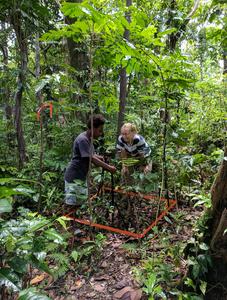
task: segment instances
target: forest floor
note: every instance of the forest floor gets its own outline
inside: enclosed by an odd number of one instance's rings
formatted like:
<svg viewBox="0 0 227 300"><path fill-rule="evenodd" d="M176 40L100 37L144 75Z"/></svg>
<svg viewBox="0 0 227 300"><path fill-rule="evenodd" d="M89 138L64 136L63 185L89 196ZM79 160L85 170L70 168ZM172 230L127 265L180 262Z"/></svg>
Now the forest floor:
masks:
<svg viewBox="0 0 227 300"><path fill-rule="evenodd" d="M62 300L88 300L92 299L105 300L130 300L149 299L142 289L142 284L140 280L136 279L136 270L140 269L145 260L152 259L152 257L158 257L165 247L169 247L178 245L185 246L193 235L193 229L196 222L202 213L201 208L194 208L192 203L184 204L173 209L170 215L158 223L158 234L149 234L144 239L138 240L121 235L110 233L106 231L101 231L104 237L104 241L101 247L94 242L93 247L94 253L85 259L84 262L79 261L67 271L65 275L53 282L38 282L34 281L39 286L48 294L51 299ZM77 225L85 230L85 234L81 237L75 237L74 245L74 249L80 249L84 245L88 245L92 235L94 236L99 232L97 229L95 234L86 226ZM176 269L176 273L183 275L187 273L187 266L182 254L175 254L179 256L179 266L171 267ZM164 255L165 264L172 263L171 255ZM35 271L32 278L37 278L41 274ZM165 237L167 242L164 244ZM169 296L169 299L175 299Z"/></svg>

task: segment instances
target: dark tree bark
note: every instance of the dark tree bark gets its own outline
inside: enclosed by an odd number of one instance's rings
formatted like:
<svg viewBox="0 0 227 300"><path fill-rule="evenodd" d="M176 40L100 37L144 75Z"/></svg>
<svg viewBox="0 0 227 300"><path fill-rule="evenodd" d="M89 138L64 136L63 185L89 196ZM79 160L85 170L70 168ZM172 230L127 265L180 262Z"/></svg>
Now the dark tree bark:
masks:
<svg viewBox="0 0 227 300"><path fill-rule="evenodd" d="M39 79L41 73L40 60L40 46L39 39L39 35L37 32L35 39L35 75L36 79ZM40 105L42 101L41 95L41 91L39 91L36 93L36 97L38 104L39 105Z"/></svg>
<svg viewBox="0 0 227 300"><path fill-rule="evenodd" d="M12 107L9 102L10 98L10 92L7 82L4 86L4 94L5 110L5 114L7 122L7 142L9 149L13 149L13 137L11 133L10 134L10 129L13 128L13 127ZM3 56L3 69L5 73L7 73L8 59L8 52L7 37L4 37L2 43L0 46ZM6 27L4 22L1 22L1 28L3 32L6 30Z"/></svg>
<svg viewBox="0 0 227 300"><path fill-rule="evenodd" d="M170 5L169 18L167 22L167 26L174 27L178 30L174 33L171 33L168 37L166 44L167 48L170 52L174 52L176 49L177 43L181 36L182 36L186 29L186 27L190 20L196 11L198 7L199 3L200 0L196 0L192 9L185 19L181 24L179 24L177 19L174 19L175 12L177 9L177 1L175 0L171 0ZM168 93L166 89L165 100L164 118L163 135L163 139L162 162L162 188L166 199L169 199L168 182L168 171L166 154L167 146L167 136L169 119L168 102ZM178 98L178 115L179 117L180 102ZM164 85L164 78L162 78L163 83Z"/></svg>
<svg viewBox="0 0 227 300"><path fill-rule="evenodd" d="M120 133L121 127L123 125L124 121L125 111L126 107L127 91L127 79L126 68L121 68L120 73L120 86L119 105L118 122L117 133L117 137ZM128 41L129 41L130 35L129 29L125 28L124 35L124 39ZM131 22L130 13L128 12L126 12L126 18L129 23ZM132 5L132 0L126 0L126 6L129 7Z"/></svg>
<svg viewBox="0 0 227 300"><path fill-rule="evenodd" d="M83 95L82 93L78 93L77 95L72 95L72 100L77 103L81 103L81 102L86 100L89 101L89 92L87 83L89 79L89 74L88 76L89 70L89 64L88 51L86 45L83 43L76 42L71 38L67 38L68 58L70 66L74 68L76 72L76 74L74 77L77 87L83 91ZM86 123L87 117L88 117L86 113L77 111L76 113L75 111L75 117L79 119L84 123ZM77 19L72 19L68 17L66 17L65 22L70 25L74 23ZM68 2L78 3L82 3L82 0L65 0Z"/></svg>
<svg viewBox="0 0 227 300"><path fill-rule="evenodd" d="M17 79L17 90L14 97L15 103L15 122L17 142L19 159L19 169L23 168L24 164L27 159L26 152L25 142L22 124L22 101L23 91L25 83L28 59L28 55L27 40L24 32L22 28L21 14L19 10L17 12L15 11L11 19L11 23L13 26L16 36L19 48L20 55L20 59L19 72Z"/></svg>
<svg viewBox="0 0 227 300"><path fill-rule="evenodd" d="M78 73L78 75L76 75L76 80L78 81L80 89L86 89L86 83L88 79L88 77L87 72L89 63L87 51L84 44L75 42L72 38L67 38L67 43L69 55L69 63ZM66 17L65 21L66 21L67 24L72 24L77 20ZM67 2L80 3L83 1L81 0L67 0Z"/></svg>
<svg viewBox="0 0 227 300"><path fill-rule="evenodd" d="M223 54L224 69L223 72L224 75L227 74L227 49L224 49Z"/></svg>
<svg viewBox="0 0 227 300"><path fill-rule="evenodd" d="M212 209L212 219L211 224L209 230L211 233L211 241L210 243L212 259L213 264L211 268L208 273L207 279L208 283L207 290L205 297L206 300L211 300L216 299L223 300L227 298L227 276L226 272L227 268L227 234L224 232L227 228L227 157L227 148L226 148L223 160L211 189Z"/></svg>
<svg viewBox="0 0 227 300"><path fill-rule="evenodd" d="M167 42L167 46L170 51L175 51L176 47L178 41L185 32L187 25L190 22L191 18L195 13L198 7L200 0L195 0L193 8L181 24L180 25L176 19L173 19L174 15L174 11L177 10L177 1L175 0L171 0L170 7L170 14L169 18L167 22L167 25L171 25L171 27L174 27L178 30L174 33L171 33L168 38Z"/></svg>

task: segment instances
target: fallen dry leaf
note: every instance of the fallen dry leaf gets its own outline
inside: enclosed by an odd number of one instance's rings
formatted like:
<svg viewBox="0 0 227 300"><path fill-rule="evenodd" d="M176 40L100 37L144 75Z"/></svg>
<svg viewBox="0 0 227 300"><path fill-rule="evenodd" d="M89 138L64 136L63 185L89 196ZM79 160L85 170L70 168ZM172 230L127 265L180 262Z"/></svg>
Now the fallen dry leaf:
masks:
<svg viewBox="0 0 227 300"><path fill-rule="evenodd" d="M99 292L104 292L105 288L105 286L97 284L96 286L95 284L93 288L95 288L93 289Z"/></svg>
<svg viewBox="0 0 227 300"><path fill-rule="evenodd" d="M111 279L109 278L111 277L106 274L99 276L94 278L95 281L100 281L107 280Z"/></svg>
<svg viewBox="0 0 227 300"><path fill-rule="evenodd" d="M122 299L122 298L126 293L134 291L133 290L133 288L129 286L125 287L117 292L113 295L114 299L114 300L117 299Z"/></svg>
<svg viewBox="0 0 227 300"><path fill-rule="evenodd" d="M118 289L122 289L128 285L129 284L128 280L124 279L116 283L115 288Z"/></svg>
<svg viewBox="0 0 227 300"><path fill-rule="evenodd" d="M138 290L133 290L135 291L131 292L131 300L140 300L142 296L142 291L140 289L136 289Z"/></svg>
<svg viewBox="0 0 227 300"><path fill-rule="evenodd" d="M84 278L83 280L79 279L75 281L74 286L70 289L73 291L78 289L81 288L81 287L85 282Z"/></svg>
<svg viewBox="0 0 227 300"><path fill-rule="evenodd" d="M105 261L103 261L101 265L101 268L106 268L108 265L109 264Z"/></svg>
<svg viewBox="0 0 227 300"><path fill-rule="evenodd" d="M138 289L134 289L129 286L126 287L117 292L113 295L113 300L140 300L142 296L142 291Z"/></svg>
<svg viewBox="0 0 227 300"><path fill-rule="evenodd" d="M36 284L40 282L47 276L46 273L42 273L44 274L38 275L30 281L31 286L32 285Z"/></svg>

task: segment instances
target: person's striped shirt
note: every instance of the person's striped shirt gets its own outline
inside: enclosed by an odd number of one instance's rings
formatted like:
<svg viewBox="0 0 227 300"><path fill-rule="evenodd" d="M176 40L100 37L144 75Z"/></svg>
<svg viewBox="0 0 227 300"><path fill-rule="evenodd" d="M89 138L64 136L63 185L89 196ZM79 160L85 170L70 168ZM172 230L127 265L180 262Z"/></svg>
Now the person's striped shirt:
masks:
<svg viewBox="0 0 227 300"><path fill-rule="evenodd" d="M151 152L151 150L149 146L146 142L143 136L140 135L136 133L131 144L126 143L126 142L122 136L121 134L118 138L117 145L117 151L120 152L121 150L125 150L130 156L137 157L146 157L150 156Z"/></svg>

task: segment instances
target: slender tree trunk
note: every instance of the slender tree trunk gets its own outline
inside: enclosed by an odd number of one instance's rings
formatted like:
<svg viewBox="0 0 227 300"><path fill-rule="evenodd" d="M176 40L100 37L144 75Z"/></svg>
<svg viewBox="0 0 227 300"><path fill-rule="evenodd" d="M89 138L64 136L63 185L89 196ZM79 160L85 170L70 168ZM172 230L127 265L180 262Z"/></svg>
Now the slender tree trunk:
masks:
<svg viewBox="0 0 227 300"><path fill-rule="evenodd" d="M76 72L74 76L77 89L82 90L82 93L78 93L77 95L73 94L72 96L72 100L76 103L80 103L85 101L89 102L89 92L88 88L87 83L89 80L89 70L88 72L89 66L89 62L88 51L87 46L83 43L76 42L71 38L67 38L67 45L69 57L69 62L70 66L74 68ZM87 118L87 114L83 112L77 111L74 117L78 118L83 121L82 122L86 123ZM77 19L72 19L66 16L65 21L68 24L73 24L76 20ZM82 3L84 1L80 0L65 0L68 2L78 3Z"/></svg>
<svg viewBox="0 0 227 300"><path fill-rule="evenodd" d="M25 142L22 124L22 100L24 85L25 85L28 57L27 41L24 33L22 29L21 18L20 12L15 12L11 20L16 36L19 47L20 55L20 60L19 73L17 79L17 89L14 97L15 103L15 122L17 142L18 146L19 164L19 169L23 168L24 164L27 159L26 152Z"/></svg>
<svg viewBox="0 0 227 300"><path fill-rule="evenodd" d="M120 90L119 101L119 105L118 122L117 135L121 134L120 133L121 128L124 122L124 119L126 107L126 103L127 87L127 77L126 70L127 69L123 68L120 71Z"/></svg>
<svg viewBox="0 0 227 300"><path fill-rule="evenodd" d="M120 86L119 105L118 121L117 132L117 137L120 133L121 127L123 125L124 121L126 105L127 91L127 79L126 68L121 68L120 73ZM124 35L124 39L128 41L129 41L130 35L129 29L125 28ZM130 13L128 12L126 12L126 18L129 23L130 23L131 19L130 18ZM126 0L126 6L129 7L132 5L132 0Z"/></svg>
<svg viewBox="0 0 227 300"><path fill-rule="evenodd" d="M69 63L77 72L76 78L78 82L81 89L86 89L86 83L88 79L88 76L86 72L84 72L88 70L89 62L88 54L84 44L76 42L71 38L67 38L67 42L69 55ZM65 20L67 24L72 24L76 21L75 19L71 19L67 17ZM82 3L82 0L67 0L67 2L80 3Z"/></svg>
<svg viewBox="0 0 227 300"><path fill-rule="evenodd" d="M35 74L37 80L38 78L39 80L41 71L40 64L40 46L39 39L39 35L37 32L35 40ZM41 91L39 91L36 93L36 97L38 104L39 105L40 105L42 100L41 97Z"/></svg>
<svg viewBox="0 0 227 300"><path fill-rule="evenodd" d="M198 8L200 1L201 0L195 0L194 5L189 13L186 17L183 22L179 23L178 19L174 18L175 11L177 11L177 1L175 0L171 0L170 5L170 9L169 18L167 22L167 25L171 26L169 27L174 27L178 30L174 33L171 33L168 38L167 45L169 50L171 51L175 51L176 46L179 39L181 38L185 31L188 23L190 22L191 18L195 13Z"/></svg>
<svg viewBox="0 0 227 300"><path fill-rule="evenodd" d="M7 138L7 143L10 150L13 149L13 138L11 133L10 132L13 127L12 108L12 107L9 102L10 98L10 92L9 87L7 82L5 82L4 87L4 94L5 110L5 114L7 122L7 134L6 132ZM1 48L3 56L3 70L7 75L8 57L8 52L7 37L6 37L2 39L2 41ZM3 22L1 22L1 28L3 33L5 32L6 28L5 23Z"/></svg>
<svg viewBox="0 0 227 300"><path fill-rule="evenodd" d="M39 213L41 212L42 202L42 191L43 171L43 157L44 153L43 138L43 122L42 113L41 111L40 118L40 144L39 163L39 192L38 205L37 209ZM39 35L37 32L35 39L35 74L37 81L40 77L41 70L40 65L40 50ZM42 96L41 91L39 91L36 93L36 97L38 106L40 106L42 102Z"/></svg>
<svg viewBox="0 0 227 300"><path fill-rule="evenodd" d="M170 2L170 6L169 17L167 21L167 25L171 27L175 27L177 29L176 33L171 33L168 37L166 44L166 46L169 51L170 52L174 52L176 49L177 43L180 38L185 31L187 25L192 17L196 11L198 7L200 0L195 0L194 5L192 9L185 19L180 25L179 22L175 17L175 13L177 10L177 1L175 0L171 0ZM169 96L165 95L165 103L164 117L163 138L162 161L162 187L165 193L165 197L169 200L168 183L168 170L166 154L167 146L168 146L167 141L168 123L170 122L169 118L168 103L168 97ZM178 119L179 117L179 106L178 108ZM164 85L164 78L162 78L163 83ZM180 103L178 99L178 103L180 107ZM167 93L167 90L165 90L165 94Z"/></svg>
<svg viewBox="0 0 227 300"><path fill-rule="evenodd" d="M227 46L225 50L224 48L223 55L223 60L224 64L223 75L227 74Z"/></svg>

